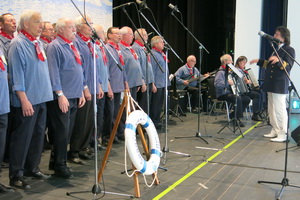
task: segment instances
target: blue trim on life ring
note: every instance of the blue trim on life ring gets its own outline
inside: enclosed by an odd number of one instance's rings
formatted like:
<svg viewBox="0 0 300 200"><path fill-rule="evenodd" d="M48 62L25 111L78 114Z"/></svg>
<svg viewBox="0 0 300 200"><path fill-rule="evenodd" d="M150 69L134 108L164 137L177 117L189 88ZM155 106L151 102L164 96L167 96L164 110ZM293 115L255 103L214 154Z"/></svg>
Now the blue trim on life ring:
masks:
<svg viewBox="0 0 300 200"><path fill-rule="evenodd" d="M141 173L145 173L147 165L146 161L144 159L143 166L143 167L140 171Z"/></svg>
<svg viewBox="0 0 300 200"><path fill-rule="evenodd" d="M133 131L135 133L136 132L136 128L133 124L127 123L125 125L125 129L129 129Z"/></svg>
<svg viewBox="0 0 300 200"><path fill-rule="evenodd" d="M151 154L154 154L160 157L161 154L160 151L159 151L156 149L151 149Z"/></svg>
<svg viewBox="0 0 300 200"><path fill-rule="evenodd" d="M150 120L152 120L148 117L150 116L147 116L147 120L145 124L143 126L144 128L148 128L150 124Z"/></svg>

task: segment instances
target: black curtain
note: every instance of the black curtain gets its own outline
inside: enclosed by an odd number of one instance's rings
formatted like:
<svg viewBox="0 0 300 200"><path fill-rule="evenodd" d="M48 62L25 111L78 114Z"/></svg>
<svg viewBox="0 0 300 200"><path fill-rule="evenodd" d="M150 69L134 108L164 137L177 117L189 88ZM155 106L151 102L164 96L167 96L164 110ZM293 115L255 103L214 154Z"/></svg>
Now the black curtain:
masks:
<svg viewBox="0 0 300 200"><path fill-rule="evenodd" d="M225 53L233 53L234 42L235 10L235 0L209 0L211 1L203 0L147 0L147 6L151 9L156 20L161 33L167 41L181 58L184 62L182 64L170 50L169 53L170 64L169 62L170 73L174 73L177 69L185 63L187 55L194 54L199 59L199 46L187 32L171 14L171 9L167 6L171 3L177 6L183 17L183 23L208 50L210 53L203 52L203 60L201 73L204 73L219 68L220 64L219 57ZM124 26L128 26L134 29L132 25L121 8L117 10L113 11L113 26L121 27ZM126 10L138 28L140 27L137 12L134 5L126 6ZM142 12L152 24L156 27L152 16L149 10L144 9ZM152 28L147 23L142 17L141 19L142 27L146 29L148 33L153 32ZM113 7L117 6L130 1L118 0L113 0ZM179 20L181 16L175 13Z"/></svg>

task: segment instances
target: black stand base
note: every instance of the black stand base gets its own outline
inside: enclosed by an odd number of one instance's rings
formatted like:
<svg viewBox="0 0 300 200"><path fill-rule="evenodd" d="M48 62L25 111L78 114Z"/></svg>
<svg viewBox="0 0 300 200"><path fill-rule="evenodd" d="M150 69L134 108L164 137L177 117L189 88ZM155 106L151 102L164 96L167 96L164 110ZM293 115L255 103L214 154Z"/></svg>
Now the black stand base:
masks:
<svg viewBox="0 0 300 200"><path fill-rule="evenodd" d="M126 196L131 198L135 198L133 197L135 196L126 194L118 193L103 191L101 191L101 189L99 185L97 184L93 186L92 191L81 191L71 192L67 192L66 195L71 197L78 198L78 197L73 196L73 194L77 194L86 193L92 192L94 196L93 200L94 199L96 199L95 196L99 194L110 194L122 196ZM101 199L104 197L101 197L97 199Z"/></svg>
<svg viewBox="0 0 300 200"><path fill-rule="evenodd" d="M199 138L207 144L209 144L208 141L203 138L204 137L213 137L211 136L202 136L200 132L196 132L196 135L194 136L176 136L175 139L186 138L195 138L193 137Z"/></svg>
<svg viewBox="0 0 300 200"><path fill-rule="evenodd" d="M235 134L236 131L239 130L241 135L244 137L244 136L239 125L238 120L234 119L233 119L229 122L217 132L218 134L222 132L226 127L230 130ZM233 123L233 128L230 127L230 123Z"/></svg>
<svg viewBox="0 0 300 200"><path fill-rule="evenodd" d="M276 182L262 181L258 181L259 185L261 183L271 184L282 185L282 187L277 197L277 200L280 200L282 193L285 187L289 186L291 187L300 188L300 186L295 185L291 185L289 184L289 180L287 178L283 178L281 182Z"/></svg>

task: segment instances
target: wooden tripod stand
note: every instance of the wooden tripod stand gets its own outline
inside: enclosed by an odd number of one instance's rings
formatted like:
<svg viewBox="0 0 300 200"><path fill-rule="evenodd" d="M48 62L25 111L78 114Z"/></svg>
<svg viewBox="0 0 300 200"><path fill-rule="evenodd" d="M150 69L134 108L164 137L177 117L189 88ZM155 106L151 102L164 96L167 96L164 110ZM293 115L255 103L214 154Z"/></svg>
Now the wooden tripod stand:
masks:
<svg viewBox="0 0 300 200"><path fill-rule="evenodd" d="M125 91L123 100L117 115L113 129L110 135L110 137L107 148L105 154L103 158L101 167L98 173L98 183L100 183L102 175L108 159L113 143L116 133L118 127L124 110L126 107L126 111L128 115L130 112L135 110L135 105L139 106L138 105L132 98L129 91ZM137 126L138 133L141 139L142 146L147 159L151 158L150 157L148 146L145 139L143 131L140 125ZM134 172L133 178L134 184L135 193L135 197L140 197L140 190L138 178L139 172ZM155 178L155 184L158 185L159 181L155 172L152 176L154 180ZM135 168L132 164L132 168L135 169Z"/></svg>

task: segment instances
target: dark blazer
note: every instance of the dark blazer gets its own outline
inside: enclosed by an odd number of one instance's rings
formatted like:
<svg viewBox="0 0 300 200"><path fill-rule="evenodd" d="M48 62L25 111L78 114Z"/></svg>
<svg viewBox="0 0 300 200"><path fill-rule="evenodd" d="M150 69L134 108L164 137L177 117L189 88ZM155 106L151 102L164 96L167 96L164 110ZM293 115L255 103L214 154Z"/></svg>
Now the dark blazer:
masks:
<svg viewBox="0 0 300 200"><path fill-rule="evenodd" d="M288 92L289 80L284 70L284 67L289 74L291 70L294 62L292 58L287 55L282 49L283 49L294 58L295 58L295 50L291 47L285 44L278 50L278 54L281 59L282 59L283 63L283 65L279 62L273 65L267 60L259 60L258 64L260 67L264 67L266 70L265 72L264 83L262 87L263 91L281 94L287 94ZM276 55L274 52L272 55Z"/></svg>

